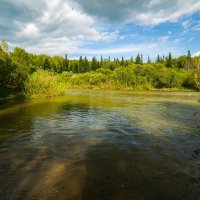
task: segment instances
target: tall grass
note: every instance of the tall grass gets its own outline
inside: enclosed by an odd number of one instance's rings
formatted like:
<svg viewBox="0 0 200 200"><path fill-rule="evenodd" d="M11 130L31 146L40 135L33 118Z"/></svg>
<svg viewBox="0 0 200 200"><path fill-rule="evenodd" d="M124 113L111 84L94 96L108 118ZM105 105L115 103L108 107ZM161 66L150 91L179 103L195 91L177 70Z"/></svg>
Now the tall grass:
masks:
<svg viewBox="0 0 200 200"><path fill-rule="evenodd" d="M49 97L63 95L65 90L65 85L64 81L60 76L55 74L52 72L50 72L42 70L38 70L38 71L32 74L25 83L25 92L26 96L34 98L43 97Z"/></svg>

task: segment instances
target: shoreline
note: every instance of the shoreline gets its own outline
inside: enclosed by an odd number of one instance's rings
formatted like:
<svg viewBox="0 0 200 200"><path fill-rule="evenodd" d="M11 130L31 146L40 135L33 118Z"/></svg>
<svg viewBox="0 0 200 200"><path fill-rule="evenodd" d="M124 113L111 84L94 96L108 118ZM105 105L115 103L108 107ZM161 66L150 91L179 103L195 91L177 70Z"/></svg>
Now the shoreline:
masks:
<svg viewBox="0 0 200 200"><path fill-rule="evenodd" d="M137 92L170 92L168 93L177 92L194 92L198 93L200 91L198 91L191 89L169 88L160 88L162 89L154 88L149 89L127 88L114 88L109 87L105 88L88 86L70 86L66 87L66 90L83 90L88 91L86 90L95 91L112 91ZM0 96L0 104L3 104L11 100L22 98L29 99L33 98L34 100L35 98L24 95L21 92L20 94L14 93L7 96ZM35 99L39 99L57 97L55 96L39 96ZM61 95L57 95L60 96L65 96L65 94Z"/></svg>

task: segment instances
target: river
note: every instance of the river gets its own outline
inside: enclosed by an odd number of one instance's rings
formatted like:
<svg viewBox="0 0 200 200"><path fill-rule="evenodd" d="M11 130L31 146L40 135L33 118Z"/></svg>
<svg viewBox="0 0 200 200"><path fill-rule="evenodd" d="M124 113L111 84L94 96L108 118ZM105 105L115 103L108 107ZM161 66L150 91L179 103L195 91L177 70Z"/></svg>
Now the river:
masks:
<svg viewBox="0 0 200 200"><path fill-rule="evenodd" d="M4 200L11 199L100 199L114 199L129 200L134 199L168 199L189 199L193 200L200 199L200 94L193 92L146 92L69 90L64 97L35 100L14 100L0 106L0 199Z"/></svg>

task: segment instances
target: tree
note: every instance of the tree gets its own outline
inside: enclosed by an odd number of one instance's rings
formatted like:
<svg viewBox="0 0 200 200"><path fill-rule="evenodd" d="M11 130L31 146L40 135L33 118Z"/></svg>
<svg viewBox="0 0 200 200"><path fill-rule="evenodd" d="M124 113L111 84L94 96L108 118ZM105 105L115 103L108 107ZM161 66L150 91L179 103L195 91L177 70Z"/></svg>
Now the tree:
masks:
<svg viewBox="0 0 200 200"><path fill-rule="evenodd" d="M91 68L93 71L97 71L95 70L98 69L98 63L96 57L93 57L92 60L91 64Z"/></svg>
<svg viewBox="0 0 200 200"><path fill-rule="evenodd" d="M134 64L133 56L131 56L129 63L130 64Z"/></svg>
<svg viewBox="0 0 200 200"><path fill-rule="evenodd" d="M1 44L2 45L0 45L3 51L7 54L9 54L9 50L7 42L3 39L2 38Z"/></svg>
<svg viewBox="0 0 200 200"><path fill-rule="evenodd" d="M140 63L143 64L143 55L141 53L141 59Z"/></svg>
<svg viewBox="0 0 200 200"><path fill-rule="evenodd" d="M101 54L100 63L100 68L102 68L104 64L102 55Z"/></svg>
<svg viewBox="0 0 200 200"><path fill-rule="evenodd" d="M159 63L161 60L160 55L158 54L156 62Z"/></svg>
<svg viewBox="0 0 200 200"><path fill-rule="evenodd" d="M150 64L151 62L149 55L148 58L147 63Z"/></svg>
<svg viewBox="0 0 200 200"><path fill-rule="evenodd" d="M87 58L88 57L84 57L84 61L82 62L84 62L83 67L84 65L83 71L84 73L89 71L90 70L89 67L89 62Z"/></svg>
<svg viewBox="0 0 200 200"><path fill-rule="evenodd" d="M49 70L50 68L50 64L48 58L45 58L44 60L43 69L45 70Z"/></svg>
<svg viewBox="0 0 200 200"><path fill-rule="evenodd" d="M17 47L16 47L11 54L11 59L14 66L14 69L12 73L12 78L11 78L13 82L12 84L15 90L20 91L24 89L24 83L28 78L29 75L33 72L31 67L30 58L29 60L29 55L24 49Z"/></svg>
<svg viewBox="0 0 200 200"><path fill-rule="evenodd" d="M68 59L67 54L65 54L65 58L63 62L63 66L64 70L63 68L64 71L69 71L69 68L68 70L69 66L68 67L69 63Z"/></svg>
<svg viewBox="0 0 200 200"><path fill-rule="evenodd" d="M187 58L191 59L189 58L191 58L191 54L190 50L188 50L188 54Z"/></svg>
<svg viewBox="0 0 200 200"><path fill-rule="evenodd" d="M170 52L168 57L167 58L166 67L171 68L173 65L171 52Z"/></svg>
<svg viewBox="0 0 200 200"><path fill-rule="evenodd" d="M141 58L139 53L136 57L135 62L137 64L141 64Z"/></svg>
<svg viewBox="0 0 200 200"><path fill-rule="evenodd" d="M0 44L0 88L11 87L12 83L9 81L11 81L10 78L11 80L11 75L14 69L11 61L10 58L7 42L6 44L5 40L1 40L3 41Z"/></svg>
<svg viewBox="0 0 200 200"><path fill-rule="evenodd" d="M125 62L124 64L124 58L122 56L121 65L122 66L124 66Z"/></svg>
<svg viewBox="0 0 200 200"><path fill-rule="evenodd" d="M191 55L190 50L188 50L187 60L186 63L186 67L188 71L191 67L192 65Z"/></svg>

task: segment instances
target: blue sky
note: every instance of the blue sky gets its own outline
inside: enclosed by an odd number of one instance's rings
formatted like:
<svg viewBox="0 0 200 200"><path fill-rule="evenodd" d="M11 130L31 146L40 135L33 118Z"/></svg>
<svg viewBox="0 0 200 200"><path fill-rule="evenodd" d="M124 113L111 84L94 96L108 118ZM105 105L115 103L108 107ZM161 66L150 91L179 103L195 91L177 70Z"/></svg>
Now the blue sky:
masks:
<svg viewBox="0 0 200 200"><path fill-rule="evenodd" d="M194 56L200 54L200 1L196 0L100 0L42 0L38 1L34 0L1 0L0 13L0 38L7 39L11 51L16 45L25 48L28 52L37 53L44 53L50 55L60 55L64 56L66 52L70 58L77 58L81 55L90 58L93 56L114 57L123 57L128 58L131 56L135 57L138 53L142 53L145 59L149 55L152 59L156 58L157 54L166 55L170 52L175 57L186 54L189 49Z"/></svg>

